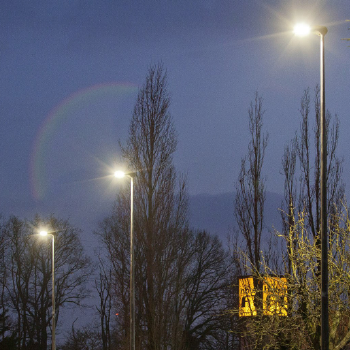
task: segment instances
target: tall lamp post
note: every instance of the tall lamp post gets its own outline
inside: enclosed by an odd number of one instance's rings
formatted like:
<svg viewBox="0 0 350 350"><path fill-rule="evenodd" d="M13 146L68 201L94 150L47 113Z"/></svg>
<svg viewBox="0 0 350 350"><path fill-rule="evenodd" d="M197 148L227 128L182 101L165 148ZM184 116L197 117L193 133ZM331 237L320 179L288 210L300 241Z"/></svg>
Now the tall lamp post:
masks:
<svg viewBox="0 0 350 350"><path fill-rule="evenodd" d="M38 233L43 236L51 235L52 239L52 350L56 350L55 329L56 328L55 321L55 255L54 257L55 249L55 241L54 234L48 232L44 230L42 230Z"/></svg>
<svg viewBox="0 0 350 350"><path fill-rule="evenodd" d="M133 219L133 179L137 173L125 173L122 171L116 171L113 175L117 178L130 177L130 350L135 350L135 266L134 245Z"/></svg>
<svg viewBox="0 0 350 350"><path fill-rule="evenodd" d="M328 30L325 26L310 27L305 24L299 24L294 27L294 33L299 36L305 36L312 32L320 36L320 104L320 124L321 128L320 133L320 146L321 150L320 171L321 209L321 350L329 350L329 326L328 303L328 247L327 224L327 159L327 139L326 132L325 109L325 76L324 53L324 38L328 31Z"/></svg>

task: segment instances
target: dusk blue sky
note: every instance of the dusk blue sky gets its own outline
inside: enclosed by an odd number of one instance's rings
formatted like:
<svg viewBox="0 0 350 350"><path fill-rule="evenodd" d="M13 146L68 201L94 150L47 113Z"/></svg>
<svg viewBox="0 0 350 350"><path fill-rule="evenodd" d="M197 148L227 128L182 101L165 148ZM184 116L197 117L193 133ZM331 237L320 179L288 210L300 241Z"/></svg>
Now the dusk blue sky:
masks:
<svg viewBox="0 0 350 350"><path fill-rule="evenodd" d="M304 90L309 87L312 92L319 81L319 37L295 38L291 30L295 22L302 21L329 27L326 37L326 108L339 117L341 129L338 155L344 157L344 180L348 179L350 164L348 135L350 128L350 47L340 38L349 37L350 6L348 0L255 0L150 0L30 1L2 0L0 7L0 114L1 118L0 137L0 212L30 218L36 213L53 214L70 219L74 224L95 229L99 220L109 214L120 185L108 177L110 169L120 157L118 140L125 141L138 90L144 82L149 66L162 62L168 73L168 87L171 98L171 112L178 135L178 147L174 160L177 170L187 176L189 193L193 195L203 193L215 194L233 191L240 167L240 160L247 153L248 137L248 108L257 90L264 100L264 130L269 133L269 144L266 151L264 171L268 191L282 193L284 180L280 172L284 147L294 135L300 124L300 100Z"/></svg>

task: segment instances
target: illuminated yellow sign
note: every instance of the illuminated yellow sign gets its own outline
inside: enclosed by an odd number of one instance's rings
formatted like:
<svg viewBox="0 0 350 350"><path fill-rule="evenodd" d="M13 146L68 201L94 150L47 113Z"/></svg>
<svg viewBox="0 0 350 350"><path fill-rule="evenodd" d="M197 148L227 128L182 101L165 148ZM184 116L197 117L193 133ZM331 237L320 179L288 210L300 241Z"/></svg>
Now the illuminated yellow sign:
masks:
<svg viewBox="0 0 350 350"><path fill-rule="evenodd" d="M277 277L265 276L262 280L262 297L263 315L272 315L287 316L287 280L283 277ZM239 317L250 316L257 316L256 298L258 297L254 285L254 278L251 276L239 278Z"/></svg>
<svg viewBox="0 0 350 350"><path fill-rule="evenodd" d="M287 316L287 282L286 278L282 277L271 277L265 276L263 284L263 315L272 315L276 314L280 316Z"/></svg>
<svg viewBox="0 0 350 350"><path fill-rule="evenodd" d="M254 300L255 296L254 282L253 277L245 277L243 278L239 278L239 317L246 316L256 316L257 312L256 311Z"/></svg>

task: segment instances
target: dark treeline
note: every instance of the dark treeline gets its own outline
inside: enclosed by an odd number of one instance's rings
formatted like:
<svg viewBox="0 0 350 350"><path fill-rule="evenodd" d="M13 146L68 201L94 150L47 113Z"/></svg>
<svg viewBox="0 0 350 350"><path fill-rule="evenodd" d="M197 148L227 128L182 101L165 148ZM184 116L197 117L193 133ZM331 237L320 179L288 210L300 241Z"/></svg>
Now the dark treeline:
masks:
<svg viewBox="0 0 350 350"><path fill-rule="evenodd" d="M132 116L127 140L120 147L126 170L133 172L134 197L136 349L153 350L320 349L320 253L319 236L320 208L319 89L315 89L313 110L309 89L305 91L301 100L301 126L284 151L281 167L285 181L284 200L281 204L282 232L273 232L267 228L264 219L266 191L263 169L265 154L268 150L268 134L263 129L263 99L256 93L248 111L250 136L247 155L242 159L232 210L236 215L237 227L225 244L210 232L193 230L188 223L188 198L185 178L176 172L173 157L177 144L177 136L169 110L170 100L167 88L167 76L163 65L150 66L144 85L140 88ZM71 331L56 347L62 350L125 350L130 348L130 182L126 181L118 194L110 215L101 222L95 232L100 244L96 249L97 263L93 265L83 251L78 230L65 221L52 217L27 221L14 217L1 221L0 234L1 261L0 266L1 287L0 310L0 349L42 350L50 348L52 329L51 239L40 239L33 233L44 224L55 234L56 300L56 323L60 327L60 310L72 304L80 305L88 293L87 283L93 272L95 283L89 287L97 299L95 320L82 328L76 328L73 321ZM345 349L350 339L350 234L350 224L342 179L342 161L336 153L339 136L339 121L327 112L328 158L327 180L328 186L329 239L330 350ZM255 316L239 318L238 278L245 275L253 277ZM284 276L286 292L282 293L267 277ZM264 299L261 287L267 281L270 300Z"/></svg>
<svg viewBox="0 0 350 350"><path fill-rule="evenodd" d="M86 297L85 283L91 272L90 259L85 256L79 237L79 230L71 226L68 222L54 218L44 219L37 217L32 221L21 220L16 217L12 217L7 220L2 220L0 228L0 240L1 260L0 269L1 285L0 312L1 329L0 349L47 349L51 341L51 328L52 288L51 241L50 237L41 237L36 233L44 225L54 232L55 238L55 284L56 296L55 300L56 312L56 323L59 319L61 307L71 304L78 304Z"/></svg>

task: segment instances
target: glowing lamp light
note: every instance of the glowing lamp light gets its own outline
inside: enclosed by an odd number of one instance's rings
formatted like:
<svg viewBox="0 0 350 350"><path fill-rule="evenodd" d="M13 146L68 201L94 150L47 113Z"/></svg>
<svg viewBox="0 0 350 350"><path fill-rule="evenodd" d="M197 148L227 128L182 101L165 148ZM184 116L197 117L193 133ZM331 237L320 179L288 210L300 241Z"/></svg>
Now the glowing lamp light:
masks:
<svg viewBox="0 0 350 350"><path fill-rule="evenodd" d="M41 236L47 236L48 234L49 233L45 230L40 230L39 233Z"/></svg>
<svg viewBox="0 0 350 350"><path fill-rule="evenodd" d="M125 175L126 174L122 171L116 171L115 173L114 171L114 176L117 178L123 178Z"/></svg>
<svg viewBox="0 0 350 350"><path fill-rule="evenodd" d="M295 25L294 30L294 34L297 36L301 36L301 37L309 35L311 31L311 27L308 25L304 23L299 23Z"/></svg>

